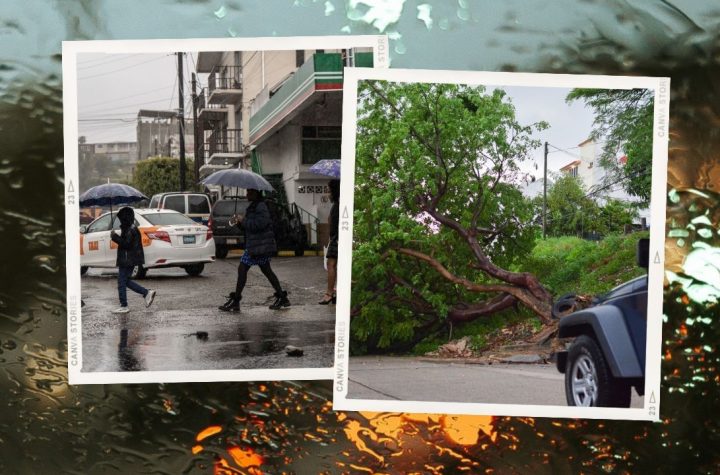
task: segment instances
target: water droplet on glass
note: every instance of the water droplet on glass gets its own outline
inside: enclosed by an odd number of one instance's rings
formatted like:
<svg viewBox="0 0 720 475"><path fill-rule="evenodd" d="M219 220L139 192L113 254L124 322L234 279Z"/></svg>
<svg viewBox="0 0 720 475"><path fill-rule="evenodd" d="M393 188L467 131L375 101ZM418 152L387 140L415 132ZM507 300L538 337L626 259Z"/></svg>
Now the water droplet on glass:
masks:
<svg viewBox="0 0 720 475"><path fill-rule="evenodd" d="M470 18L470 14L469 10L462 8L457 10L457 14L458 18L464 21L468 21Z"/></svg>
<svg viewBox="0 0 720 475"><path fill-rule="evenodd" d="M215 11L214 12L215 17L219 20L224 18L226 15L227 14L225 6L223 5Z"/></svg>
<svg viewBox="0 0 720 475"><path fill-rule="evenodd" d="M404 54L408 51L406 47L402 41L397 40L395 44L394 51L398 54Z"/></svg>
<svg viewBox="0 0 720 475"><path fill-rule="evenodd" d="M448 30L450 24L448 19L446 18L442 18L438 23L439 28L443 30Z"/></svg>
<svg viewBox="0 0 720 475"><path fill-rule="evenodd" d="M325 4L325 16L329 16L333 13L335 12L335 7L332 2L328 1L326 1Z"/></svg>
<svg viewBox="0 0 720 475"><path fill-rule="evenodd" d="M417 18L425 23L425 25L428 30L432 28L433 22L431 16L432 6L428 4L423 4L417 6L418 13Z"/></svg>

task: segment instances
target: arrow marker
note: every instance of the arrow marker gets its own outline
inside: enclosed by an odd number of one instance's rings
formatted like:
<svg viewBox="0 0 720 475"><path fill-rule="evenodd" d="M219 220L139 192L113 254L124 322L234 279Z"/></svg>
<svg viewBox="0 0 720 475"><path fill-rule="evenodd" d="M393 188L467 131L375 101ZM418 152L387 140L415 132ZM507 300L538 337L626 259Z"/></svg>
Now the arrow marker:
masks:
<svg viewBox="0 0 720 475"><path fill-rule="evenodd" d="M73 185L72 181L70 179L67 191L69 193L73 193L75 191Z"/></svg>
<svg viewBox="0 0 720 475"><path fill-rule="evenodd" d="M657 264L659 264L661 263L659 253L659 251L656 251L656 255L655 258L653 262Z"/></svg>
<svg viewBox="0 0 720 475"><path fill-rule="evenodd" d="M348 219L349 215L348 214L347 207L348 206L344 207L342 218L344 219Z"/></svg>
<svg viewBox="0 0 720 475"><path fill-rule="evenodd" d="M655 401L654 390L651 394L649 401L650 404L655 404L656 400Z"/></svg>

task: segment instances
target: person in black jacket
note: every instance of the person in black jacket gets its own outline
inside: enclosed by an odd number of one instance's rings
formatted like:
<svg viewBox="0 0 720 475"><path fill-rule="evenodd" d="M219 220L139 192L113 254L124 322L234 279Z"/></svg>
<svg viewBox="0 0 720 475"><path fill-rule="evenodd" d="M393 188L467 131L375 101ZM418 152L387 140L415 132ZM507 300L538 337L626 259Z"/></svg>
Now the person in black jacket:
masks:
<svg viewBox="0 0 720 475"><path fill-rule="evenodd" d="M242 292L247 280L247 274L252 265L257 265L275 290L275 301L269 308L274 310L285 309L289 307L290 303L287 297L287 292L283 290L277 277L271 268L270 263L271 257L277 253L277 247L273 230L273 222L267 206L258 190L247 189L247 197L250 202L244 216L239 218L239 223L245 230L245 250L239 265L236 287L235 291L230 294L226 303L218 308L222 310L235 312L239 311L239 303L242 297Z"/></svg>
<svg viewBox="0 0 720 475"><path fill-rule="evenodd" d="M134 223L134 210L128 206L118 210L117 217L120 222L120 235L113 230L110 235L112 241L118 245L116 264L118 268L118 291L120 303L120 307L114 310L113 313L125 313L129 312L126 289L129 288L144 297L146 307L150 307L155 297L156 291L144 288L130 279L134 266L144 265L144 255L140 233Z"/></svg>
<svg viewBox="0 0 720 475"><path fill-rule="evenodd" d="M327 305L331 303L336 304L336 294L335 290L337 275L338 244L339 230L339 210L340 180L332 180L328 183L332 205L329 217L329 243L326 251L328 280L326 292L322 300L318 302L321 305Z"/></svg>

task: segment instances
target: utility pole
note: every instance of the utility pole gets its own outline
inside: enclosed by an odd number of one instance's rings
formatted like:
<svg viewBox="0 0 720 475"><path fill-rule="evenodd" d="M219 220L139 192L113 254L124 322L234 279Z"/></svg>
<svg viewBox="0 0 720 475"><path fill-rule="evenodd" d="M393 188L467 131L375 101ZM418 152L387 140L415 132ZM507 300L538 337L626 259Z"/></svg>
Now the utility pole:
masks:
<svg viewBox="0 0 720 475"><path fill-rule="evenodd" d="M192 72L192 93L193 115L194 158L195 156L194 163L195 178L198 182L200 177L199 170L200 166L199 137L199 130L197 119L197 112L198 100L196 90L197 85L196 82L196 74Z"/></svg>
<svg viewBox="0 0 720 475"><path fill-rule="evenodd" d="M182 62L183 52L177 52L178 60L178 83L179 105L178 115L179 131L180 159L180 192L185 191L185 169L186 165L185 154L185 147L184 134L185 130L184 123L184 107L183 86L184 82L183 75L183 60Z"/></svg>
<svg viewBox="0 0 720 475"><path fill-rule="evenodd" d="M543 239L547 238L546 237L546 218L547 196L547 167L548 145L547 140L544 144L544 167L543 190L543 206L542 227L542 231Z"/></svg>

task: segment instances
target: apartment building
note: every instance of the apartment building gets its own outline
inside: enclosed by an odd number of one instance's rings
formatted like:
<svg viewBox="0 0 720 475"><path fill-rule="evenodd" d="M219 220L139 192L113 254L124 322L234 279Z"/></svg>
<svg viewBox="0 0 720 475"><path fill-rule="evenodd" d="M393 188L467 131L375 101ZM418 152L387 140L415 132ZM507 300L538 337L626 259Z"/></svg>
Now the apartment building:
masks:
<svg viewBox="0 0 720 475"><path fill-rule="evenodd" d="M370 48L343 50L310 50L223 52L205 52L198 55L197 72L208 73L207 85L198 98L198 128L203 136L204 164L200 170L202 177L218 169L233 167L250 168L266 177L274 186L280 199L297 208L310 231L311 243L324 243L327 239L326 224L331 205L326 196L328 178L311 173L307 170L320 159L340 159L340 146L342 115L343 66L372 67L372 53Z"/></svg>

